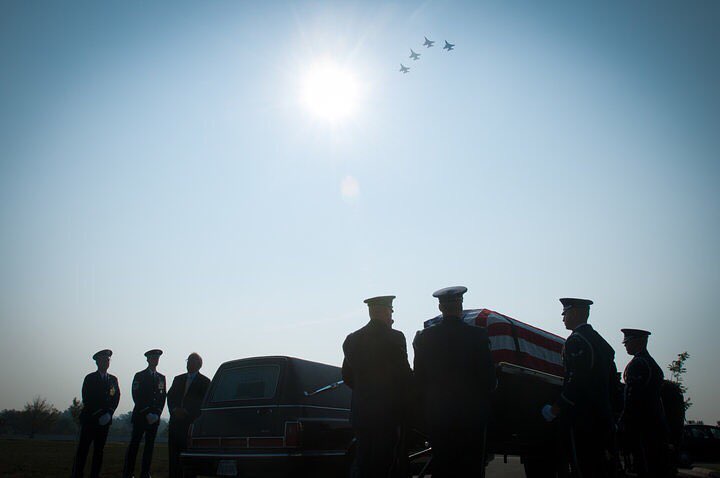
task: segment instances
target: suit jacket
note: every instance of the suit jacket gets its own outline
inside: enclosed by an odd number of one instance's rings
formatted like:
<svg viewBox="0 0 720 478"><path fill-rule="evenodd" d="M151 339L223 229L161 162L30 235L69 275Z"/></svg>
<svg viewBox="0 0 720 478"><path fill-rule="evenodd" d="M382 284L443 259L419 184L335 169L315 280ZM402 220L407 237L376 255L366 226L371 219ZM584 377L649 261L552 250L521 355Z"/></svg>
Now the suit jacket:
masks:
<svg viewBox="0 0 720 478"><path fill-rule="evenodd" d="M661 395L661 389L663 385L664 375L662 369L645 349L633 357L624 370L625 390L625 405L622 418L625 426L631 428L650 430L664 429L665 419Z"/></svg>
<svg viewBox="0 0 720 478"><path fill-rule="evenodd" d="M120 397L120 391L117 378L113 375L107 374L107 379L103 378L101 373L97 371L87 375L83 381L82 390L82 397L83 407L79 417L81 424L97 423L97 419L106 413L113 414L118 405Z"/></svg>
<svg viewBox="0 0 720 478"><path fill-rule="evenodd" d="M154 413L160 416L164 408L166 397L166 387L165 376L157 372L153 375L149 368L135 374L132 385L132 393L134 404L132 415L133 422L141 422L145 420L147 414Z"/></svg>
<svg viewBox="0 0 720 478"><path fill-rule="evenodd" d="M411 384L411 372L407 357L406 341L402 332L393 329L378 321L370 320L368 324L347 336L343 344L344 358L342 369L343 381L352 389L351 420L354 428L388 428L402 423L407 406L409 388Z"/></svg>
<svg viewBox="0 0 720 478"><path fill-rule="evenodd" d="M182 374L175 377L167 395L167 400L168 408L171 413L171 421L176 421L172 414L173 410L177 408L184 408L188 413L187 423L191 423L200 416L202 402L210 385L210 379L198 372L196 376L191 383L186 394L185 392L187 377L187 373Z"/></svg>
<svg viewBox="0 0 720 478"><path fill-rule="evenodd" d="M418 332L413 343L415 352L414 363L414 376L422 410L431 431L435 428L459 428L476 426L486 421L489 414L491 391L495 388L496 378L486 328L468 325L458 318L444 318L440 323Z"/></svg>
<svg viewBox="0 0 720 478"><path fill-rule="evenodd" d="M612 404L617 376L617 370L614 360L615 350L588 324L584 324L574 330L565 342L562 353L563 363L565 368L564 383L558 403L561 409L561 414L569 419L576 427L577 432L587 431L592 433L610 430L614 421Z"/></svg>

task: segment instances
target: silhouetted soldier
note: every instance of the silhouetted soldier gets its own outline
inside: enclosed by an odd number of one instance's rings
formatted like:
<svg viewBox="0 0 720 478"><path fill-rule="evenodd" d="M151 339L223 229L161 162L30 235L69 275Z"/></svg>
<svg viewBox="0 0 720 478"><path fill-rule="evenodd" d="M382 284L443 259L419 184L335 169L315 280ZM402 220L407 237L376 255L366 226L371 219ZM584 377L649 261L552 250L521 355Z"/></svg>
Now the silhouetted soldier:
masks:
<svg viewBox="0 0 720 478"><path fill-rule="evenodd" d="M541 412L548 422L559 416L566 420L569 427L569 448L575 474L584 478L612 476L615 464L612 458L614 443L614 424L612 400L617 380L617 371L614 361L614 350L587 322L592 301L584 299L564 298L560 300L563 306L563 321L567 329L573 331L565 342L562 354L565 373L562 391L558 400L553 406L546 405Z"/></svg>
<svg viewBox="0 0 720 478"><path fill-rule="evenodd" d="M145 440L142 461L141 478L149 478L154 444L160 421L160 416L165 405L166 395L166 388L165 377L156 370L162 350L154 349L145 353L149 365L146 369L135 374L132 385L132 394L135 405L132 414L132 431L131 440L126 453L123 476L127 478L133 476L137 454L140 442L144 434Z"/></svg>
<svg viewBox="0 0 720 478"><path fill-rule="evenodd" d="M343 380L352 390L351 421L357 441L357 470L361 478L385 478L390 474L399 440L399 433L407 407L408 392L411 381L411 372L407 357L406 341L403 333L392 329L393 296L380 296L363 301L368 305L370 320L367 325L347 336L343 344L344 358L342 369Z"/></svg>
<svg viewBox="0 0 720 478"><path fill-rule="evenodd" d="M651 332L635 329L622 329L624 336L623 342L628 354L634 356L624 370L625 392L625 405L620 424L632 453L635 472L641 477L657 477L668 476L667 458L668 454L667 439L668 431L661 396L664 376L661 368L650 355L647 350L648 337Z"/></svg>
<svg viewBox="0 0 720 478"><path fill-rule="evenodd" d="M490 411L490 394L495 386L495 374L486 329L466 324L463 320L463 294L467 291L467 287L450 287L436 291L433 296L439 298L439 308L443 316L441 323L418 332L414 340L414 376L432 447L432 460L431 471L433 478L462 477L477 476L482 473L485 463L485 431Z"/></svg>
<svg viewBox="0 0 720 478"><path fill-rule="evenodd" d="M116 377L107 373L113 351L106 349L98 352L91 357L96 361L97 371L89 374L85 377L82 387L82 397L83 407L79 417L81 426L78 446L73 467L72 478L83 478L85 464L91 443L94 444L90 478L98 478L101 469L104 449L113 414L118 406L120 395L119 383Z"/></svg>
<svg viewBox="0 0 720 478"><path fill-rule="evenodd" d="M202 363L202 358L196 353L191 353L187 359L187 373L176 376L167 394L167 401L170 414L168 443L169 459L169 478L183 477L179 460L179 453L187 449L188 431L191 425L201 415L201 405L210 384L210 379L199 373Z"/></svg>

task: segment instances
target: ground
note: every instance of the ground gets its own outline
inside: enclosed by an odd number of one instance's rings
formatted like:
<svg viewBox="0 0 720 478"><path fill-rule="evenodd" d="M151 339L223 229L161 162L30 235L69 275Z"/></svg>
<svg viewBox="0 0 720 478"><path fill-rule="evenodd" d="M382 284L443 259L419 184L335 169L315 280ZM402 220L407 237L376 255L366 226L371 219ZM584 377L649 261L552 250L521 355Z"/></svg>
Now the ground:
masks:
<svg viewBox="0 0 720 478"><path fill-rule="evenodd" d="M71 472L76 445L74 441L51 441L20 439L0 439L0 475L4 478L53 478L58 477L67 478ZM105 448L102 478L112 478L121 476L125 451L127 447L127 443L108 443ZM152 464L152 474L154 478L167 478L168 462L166 444L156 444ZM90 470L91 451L85 470L87 475ZM137 466L141 464L142 446L138 455Z"/></svg>
<svg viewBox="0 0 720 478"><path fill-rule="evenodd" d="M4 478L52 478L59 477L66 478L70 475L76 444L72 441L53 441L18 439L0 439L0 476ZM127 443L107 443L105 450L102 478L120 478ZM510 457L507 465L503 463L502 457L499 457L489 465L487 476L495 478L508 478L523 477L522 467L516 458ZM152 473L153 478L167 478L167 446L163 444L156 444L153 460ZM86 476L89 472L90 455L86 467ZM138 468L142 451L142 446L138 458Z"/></svg>
<svg viewBox="0 0 720 478"><path fill-rule="evenodd" d="M76 444L72 441L57 441L18 439L0 439L0 478L52 478L59 477L66 478L70 475ZM105 449L102 478L120 478L127 443L108 443ZM523 468L517 457L508 457L508 463L504 463L503 457L499 456L489 464L486 474L487 478L524 478ZM167 444L157 443L153 457L152 474L153 478L167 478L168 463L167 456ZM720 464L703 464L702 467L720 471ZM86 476L89 471L91 456L86 465ZM137 462L139 468L142 450L141 446Z"/></svg>

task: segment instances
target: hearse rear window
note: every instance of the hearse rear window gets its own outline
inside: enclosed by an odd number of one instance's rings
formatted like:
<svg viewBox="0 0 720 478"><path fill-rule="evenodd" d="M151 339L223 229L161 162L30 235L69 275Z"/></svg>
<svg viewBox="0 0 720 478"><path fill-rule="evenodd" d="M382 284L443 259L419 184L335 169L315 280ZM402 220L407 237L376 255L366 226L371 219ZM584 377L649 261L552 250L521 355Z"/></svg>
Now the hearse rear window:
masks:
<svg viewBox="0 0 720 478"><path fill-rule="evenodd" d="M229 369L223 373L217 385L213 390L211 402L219 402L240 400L267 399L271 398L275 395L280 371L280 367L276 365L264 365L262 366L252 366Z"/></svg>

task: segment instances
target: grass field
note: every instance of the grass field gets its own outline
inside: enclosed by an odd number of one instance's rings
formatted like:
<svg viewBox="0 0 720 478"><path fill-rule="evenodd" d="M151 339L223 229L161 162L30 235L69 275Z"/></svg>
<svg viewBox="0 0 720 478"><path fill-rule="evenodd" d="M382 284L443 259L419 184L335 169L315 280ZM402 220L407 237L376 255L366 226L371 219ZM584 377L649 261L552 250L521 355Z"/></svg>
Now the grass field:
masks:
<svg viewBox="0 0 720 478"><path fill-rule="evenodd" d="M52 478L56 477L69 478L71 471L77 443L70 441L49 441L22 439L0 439L0 477L7 478ZM123 462L127 443L108 443L105 448L102 472L103 478L121 478ZM167 445L157 443L155 447L151 471L153 478L167 478L168 468ZM86 463L85 474L89 475L92 452L92 447ZM138 476L142 453L142 443L138 454L136 476Z"/></svg>

